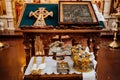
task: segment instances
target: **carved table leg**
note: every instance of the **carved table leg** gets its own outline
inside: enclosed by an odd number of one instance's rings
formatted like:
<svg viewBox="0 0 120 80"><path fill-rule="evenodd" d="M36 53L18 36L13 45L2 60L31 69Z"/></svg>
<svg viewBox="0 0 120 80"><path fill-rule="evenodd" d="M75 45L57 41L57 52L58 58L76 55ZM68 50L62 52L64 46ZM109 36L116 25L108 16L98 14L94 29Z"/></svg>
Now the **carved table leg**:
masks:
<svg viewBox="0 0 120 80"><path fill-rule="evenodd" d="M24 39L23 43L25 46L24 50L25 48L26 59L26 67L28 65L31 57L31 52L30 54L31 51L29 50L31 50L29 38L28 36L24 34Z"/></svg>
<svg viewBox="0 0 120 80"><path fill-rule="evenodd" d="M53 35L47 34L45 37L44 34L41 34L40 37L42 39L44 47L44 52L47 57L49 54L49 45L51 41L51 39Z"/></svg>
<svg viewBox="0 0 120 80"><path fill-rule="evenodd" d="M35 36L31 36L30 42L31 44L32 49L31 50L31 56L35 56Z"/></svg>
<svg viewBox="0 0 120 80"><path fill-rule="evenodd" d="M93 36L93 42L92 40L93 44L93 50L95 55L95 59L97 62L98 53L97 53L99 49L100 39L99 41L100 34L97 34Z"/></svg>
<svg viewBox="0 0 120 80"><path fill-rule="evenodd" d="M25 48L26 58L26 66L28 66L31 56L30 55L30 48Z"/></svg>
<svg viewBox="0 0 120 80"><path fill-rule="evenodd" d="M88 37L87 44L88 48L89 46L90 52L93 52L93 45L92 41L93 41L91 37Z"/></svg>
<svg viewBox="0 0 120 80"><path fill-rule="evenodd" d="M100 41L99 38L100 40L100 33L97 34L92 34L92 36L88 39L88 41L89 39L88 44L91 50L92 48L93 51L95 56L95 60L98 61L97 57L98 59L98 53ZM96 80L98 76L97 75L97 70L98 66L97 64L95 69L96 73Z"/></svg>

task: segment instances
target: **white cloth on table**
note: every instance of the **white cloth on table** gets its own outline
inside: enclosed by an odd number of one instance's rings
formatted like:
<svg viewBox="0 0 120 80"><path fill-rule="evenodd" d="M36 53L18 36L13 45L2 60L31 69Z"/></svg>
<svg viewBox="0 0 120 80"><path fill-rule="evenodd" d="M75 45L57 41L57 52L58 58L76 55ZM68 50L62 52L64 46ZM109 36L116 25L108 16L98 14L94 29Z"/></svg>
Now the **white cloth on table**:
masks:
<svg viewBox="0 0 120 80"><path fill-rule="evenodd" d="M51 58L53 57L45 57L45 65L43 65L44 68L42 70L41 75L44 75L45 73L50 74L54 73L55 74L59 74L57 71L57 62L61 62L61 61L57 61L53 59ZM72 57L66 56L64 60L61 60L64 61L68 62L69 66L69 71L70 69L69 74L77 73L75 74L82 74L83 76L83 80L95 80L95 70L94 70L90 72L86 72L84 73L83 71L83 73L76 71L73 67L73 62L71 58ZM24 75L30 75L32 70L31 68L32 68L34 60L34 57L32 57L28 66L26 70ZM40 65L42 58L41 57L37 57L36 60L36 64L39 65ZM97 62L95 60L92 62ZM95 64L96 66L96 63Z"/></svg>
<svg viewBox="0 0 120 80"><path fill-rule="evenodd" d="M33 64L32 69L31 67L31 71L36 70L37 72L37 64Z"/></svg>
<svg viewBox="0 0 120 80"><path fill-rule="evenodd" d="M96 80L96 74L95 76L96 72L94 70L90 72L83 73L83 80Z"/></svg>
<svg viewBox="0 0 120 80"><path fill-rule="evenodd" d="M39 64L37 68L37 70L41 69L45 69L46 65L46 63L41 63L43 64Z"/></svg>

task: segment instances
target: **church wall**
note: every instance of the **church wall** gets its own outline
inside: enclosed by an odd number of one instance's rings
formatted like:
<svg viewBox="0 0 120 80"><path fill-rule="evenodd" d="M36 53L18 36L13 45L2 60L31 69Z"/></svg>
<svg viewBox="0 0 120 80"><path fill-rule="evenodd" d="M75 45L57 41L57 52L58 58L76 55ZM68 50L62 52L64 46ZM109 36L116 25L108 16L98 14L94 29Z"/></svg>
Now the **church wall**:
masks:
<svg viewBox="0 0 120 80"><path fill-rule="evenodd" d="M4 29L14 30L15 29L14 26L14 22L13 18L12 9L11 0L7 0L5 1L6 3L5 2L6 10L6 14L5 14L1 16L0 17L0 22L1 20L4 24Z"/></svg>
<svg viewBox="0 0 120 80"><path fill-rule="evenodd" d="M105 0L104 9L103 13L105 18L109 18L110 17L109 13L110 15L110 9L111 1L109 0Z"/></svg>

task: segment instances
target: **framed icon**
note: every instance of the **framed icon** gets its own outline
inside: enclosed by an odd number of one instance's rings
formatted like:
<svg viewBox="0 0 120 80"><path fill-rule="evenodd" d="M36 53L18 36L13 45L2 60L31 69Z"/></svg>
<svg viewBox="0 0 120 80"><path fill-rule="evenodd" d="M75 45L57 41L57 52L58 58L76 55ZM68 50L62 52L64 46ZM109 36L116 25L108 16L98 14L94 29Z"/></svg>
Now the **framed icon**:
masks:
<svg viewBox="0 0 120 80"><path fill-rule="evenodd" d="M98 24L98 20L94 11L93 6L92 8L92 3L89 1L83 1L85 2L79 1L80 2L76 1L59 1L59 23L60 25L63 24L61 25L65 24L80 25L84 25L82 24L86 25L93 24Z"/></svg>

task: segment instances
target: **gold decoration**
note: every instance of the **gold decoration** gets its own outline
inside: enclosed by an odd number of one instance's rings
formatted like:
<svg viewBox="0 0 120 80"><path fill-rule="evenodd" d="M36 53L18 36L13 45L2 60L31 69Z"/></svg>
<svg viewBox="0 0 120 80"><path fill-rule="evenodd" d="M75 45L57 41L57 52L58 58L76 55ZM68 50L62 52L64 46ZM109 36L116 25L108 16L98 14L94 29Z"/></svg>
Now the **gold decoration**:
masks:
<svg viewBox="0 0 120 80"><path fill-rule="evenodd" d="M2 30L4 30L3 26L4 28L4 24L0 19L0 30L4 31ZM1 41L0 43L0 47L1 49L4 45Z"/></svg>
<svg viewBox="0 0 120 80"><path fill-rule="evenodd" d="M34 57L33 66L35 69L32 70L31 74L34 75L39 74L40 75L42 71L42 69L37 70L37 66L36 61L37 57ZM41 65L42 64L45 62L45 57L42 57Z"/></svg>
<svg viewBox="0 0 120 80"><path fill-rule="evenodd" d="M0 47L1 49L4 45L1 41L0 43Z"/></svg>
<svg viewBox="0 0 120 80"><path fill-rule="evenodd" d="M31 74L36 74L38 72L36 70L32 70ZM36 64L36 57L34 57L33 65Z"/></svg>
<svg viewBox="0 0 120 80"><path fill-rule="evenodd" d="M87 68L89 66L90 60L87 58L82 58L81 63L83 64L81 65L83 68Z"/></svg>
<svg viewBox="0 0 120 80"><path fill-rule="evenodd" d="M37 8L39 9L34 12L32 10L29 14L29 17L33 16L38 19L36 21L34 24L34 26L38 26L42 27L46 26L45 20L44 19L49 16L53 16L53 12L51 11L49 12L43 7L39 8Z"/></svg>
<svg viewBox="0 0 120 80"><path fill-rule="evenodd" d="M2 15L6 15L6 9L5 2L7 1L3 0L0 0L0 17Z"/></svg>
<svg viewBox="0 0 120 80"><path fill-rule="evenodd" d="M43 42L40 37L41 36L36 36L35 41L35 55L44 55L44 50L43 47L44 49Z"/></svg>
<svg viewBox="0 0 120 80"><path fill-rule="evenodd" d="M86 50L81 46L77 47L79 46L73 46L71 50L72 52L72 59L74 63L73 64L74 69L81 72L88 72L94 69L94 67L93 63L90 59L90 54L84 51Z"/></svg>
<svg viewBox="0 0 120 80"><path fill-rule="evenodd" d="M57 62L57 72L60 73L68 73L69 71L69 67L68 62L63 61L61 62Z"/></svg>
<svg viewBox="0 0 120 80"><path fill-rule="evenodd" d="M114 41L109 44L109 47L114 48L120 48L120 43L118 41L117 43L117 38L118 28L120 25L120 3L117 11L119 11L115 14L113 14L111 15L116 17L116 24L114 28L114 38L113 39Z"/></svg>
<svg viewBox="0 0 120 80"><path fill-rule="evenodd" d="M42 64L45 62L45 57L42 57L41 65ZM39 69L37 73L38 74L40 75L42 71L42 69Z"/></svg>

